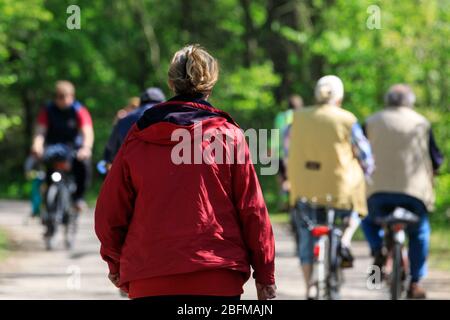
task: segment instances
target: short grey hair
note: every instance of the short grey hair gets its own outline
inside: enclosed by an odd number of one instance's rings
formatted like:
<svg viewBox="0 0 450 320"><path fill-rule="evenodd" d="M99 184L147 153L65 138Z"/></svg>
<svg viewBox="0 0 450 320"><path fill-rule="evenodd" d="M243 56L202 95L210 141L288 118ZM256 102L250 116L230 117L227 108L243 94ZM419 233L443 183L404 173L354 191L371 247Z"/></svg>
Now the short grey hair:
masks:
<svg viewBox="0 0 450 320"><path fill-rule="evenodd" d="M388 107L397 107L402 106L413 107L416 101L416 97L411 87L405 84L396 84L391 86L385 96L385 105Z"/></svg>
<svg viewBox="0 0 450 320"><path fill-rule="evenodd" d="M316 85L315 90L315 94L316 102L321 104L326 103L336 104L339 101L343 99L344 93L344 86L341 79L334 75L328 75L319 79Z"/></svg>

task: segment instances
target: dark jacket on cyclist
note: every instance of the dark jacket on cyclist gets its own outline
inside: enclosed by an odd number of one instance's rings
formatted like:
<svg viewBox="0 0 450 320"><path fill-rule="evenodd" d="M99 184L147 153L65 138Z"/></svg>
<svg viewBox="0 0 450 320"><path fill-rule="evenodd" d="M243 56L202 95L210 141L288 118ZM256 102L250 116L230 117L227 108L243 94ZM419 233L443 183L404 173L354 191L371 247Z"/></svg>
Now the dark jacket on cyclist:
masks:
<svg viewBox="0 0 450 320"><path fill-rule="evenodd" d="M88 125L92 126L92 120L89 112L86 107L82 105L79 101L75 101L71 106L65 109L58 108L53 102L50 102L41 109L37 119L37 123L47 128L45 140L46 145L61 143L69 145L74 148L80 147L82 142L81 139L80 130L83 126Z"/></svg>
<svg viewBox="0 0 450 320"><path fill-rule="evenodd" d="M140 106L136 109L132 111L125 117L117 122L112 131L104 150L104 160L109 163L112 163L127 135L132 126L136 123L146 110L153 107L156 104L161 102L165 100L164 93L158 88L149 88L141 95L140 100Z"/></svg>

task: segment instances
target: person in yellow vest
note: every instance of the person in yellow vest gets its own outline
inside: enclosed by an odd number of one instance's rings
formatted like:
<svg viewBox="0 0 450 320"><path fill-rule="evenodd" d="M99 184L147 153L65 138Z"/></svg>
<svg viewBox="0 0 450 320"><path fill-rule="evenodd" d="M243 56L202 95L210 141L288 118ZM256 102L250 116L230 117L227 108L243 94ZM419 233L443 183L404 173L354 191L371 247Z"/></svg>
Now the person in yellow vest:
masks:
<svg viewBox="0 0 450 320"><path fill-rule="evenodd" d="M287 171L291 186L290 193L290 204L297 209L294 212L299 236L299 256L303 273L307 286L306 296L309 297L313 258L314 239L310 232L300 218L300 213L320 222L319 212L316 208L325 207L334 208L337 215L342 217L349 216L349 223L343 234L340 254L344 263L343 267L351 267L353 260L350 250L351 239L359 224L359 215L367 215L367 210L365 188L365 174L370 175L375 168L370 146L362 131L361 127L352 113L341 108L344 95L344 89L342 81L334 75L328 75L319 80L315 89L316 106L306 108L295 112L291 130L290 146Z"/></svg>
<svg viewBox="0 0 450 320"><path fill-rule="evenodd" d="M365 129L368 138L371 143L377 164L372 183L368 185L368 203L369 215L362 221L362 227L375 259L374 264L381 268L385 260L381 251L382 241L380 226L374 223L376 217L389 214L397 207L402 207L418 215L420 219L418 224L412 225L407 228L409 239L409 253L411 281L408 293L408 298L426 298L426 291L419 285L419 281L425 276L430 232L430 227L428 219L428 212L433 209L434 202L433 183L433 178L443 161L443 156L436 144L429 122L424 117L413 110L415 95L409 86L402 84L398 84L391 87L385 98L386 108L367 119Z"/></svg>

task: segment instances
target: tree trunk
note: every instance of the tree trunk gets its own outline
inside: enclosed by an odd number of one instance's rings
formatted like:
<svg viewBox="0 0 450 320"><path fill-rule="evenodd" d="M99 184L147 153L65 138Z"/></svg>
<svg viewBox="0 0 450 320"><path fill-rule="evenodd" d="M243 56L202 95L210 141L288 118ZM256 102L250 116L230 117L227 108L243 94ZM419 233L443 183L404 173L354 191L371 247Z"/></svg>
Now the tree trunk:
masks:
<svg viewBox="0 0 450 320"><path fill-rule="evenodd" d="M150 64L155 75L160 82L163 80L163 74L161 73L160 62L160 48L159 43L154 30L151 20L148 15L144 2L141 0L132 0L131 4L135 18L141 25L144 39L148 45L149 53L144 46L140 54L141 60L143 63L145 62ZM141 86L144 87L149 72L148 68L143 67L142 70L140 79L139 81ZM149 61L147 57L150 57Z"/></svg>
<svg viewBox="0 0 450 320"><path fill-rule="evenodd" d="M257 46L257 41L255 35L255 30L251 14L250 3L251 0L240 0L244 15L243 17L244 19L245 32L244 33L243 40L245 44L245 49L243 59L243 64L246 68L250 67L255 57L255 53Z"/></svg>
<svg viewBox="0 0 450 320"><path fill-rule="evenodd" d="M26 88L21 88L20 92L23 108L23 114L24 124L23 124L25 139L24 146L24 151L28 153L30 145L34 132L34 124L36 115L34 111L36 106L35 96L31 90Z"/></svg>
<svg viewBox="0 0 450 320"><path fill-rule="evenodd" d="M274 65L274 71L281 76L281 84L275 91L275 97L277 102L280 102L285 99L290 94L294 80L294 71L289 64L289 57L294 51L293 49L296 45L288 43L290 42L282 37L277 30L273 30L274 25L287 26L297 30L298 28L298 16L295 11L295 7L292 0L269 0L266 7L267 15L267 19L265 27L265 37L264 41L266 50Z"/></svg>

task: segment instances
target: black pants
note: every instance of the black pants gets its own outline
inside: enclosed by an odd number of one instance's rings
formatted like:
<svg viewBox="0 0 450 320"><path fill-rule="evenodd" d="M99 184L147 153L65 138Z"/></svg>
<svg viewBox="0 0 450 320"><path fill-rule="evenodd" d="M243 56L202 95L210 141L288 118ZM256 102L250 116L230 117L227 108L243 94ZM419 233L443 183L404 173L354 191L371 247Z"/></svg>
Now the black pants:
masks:
<svg viewBox="0 0 450 320"><path fill-rule="evenodd" d="M165 296L155 296L145 297L133 299L133 300L140 301L166 302L182 302L199 303L204 302L208 303L223 302L233 302L240 301L241 296L218 296L196 295L167 295Z"/></svg>

